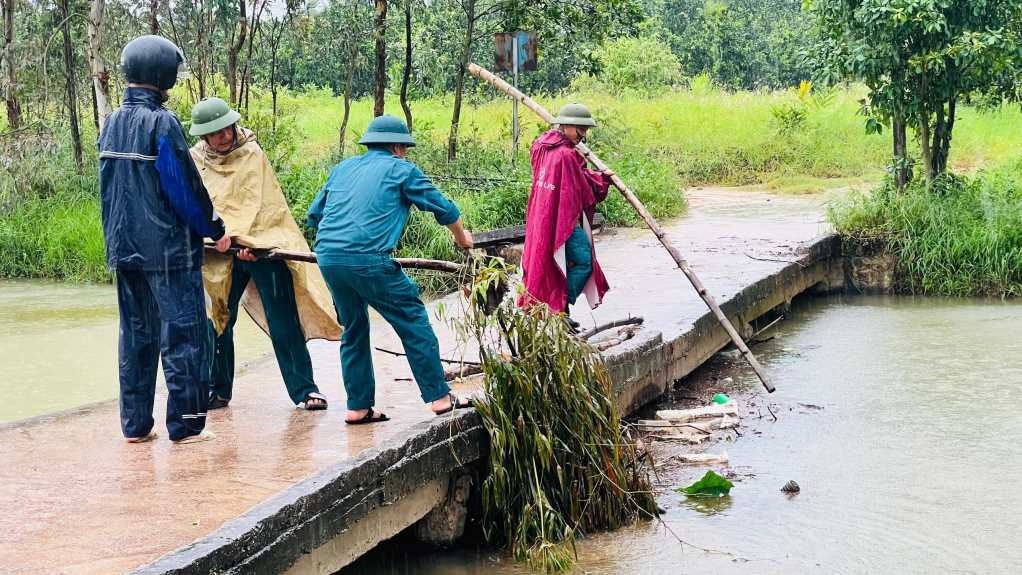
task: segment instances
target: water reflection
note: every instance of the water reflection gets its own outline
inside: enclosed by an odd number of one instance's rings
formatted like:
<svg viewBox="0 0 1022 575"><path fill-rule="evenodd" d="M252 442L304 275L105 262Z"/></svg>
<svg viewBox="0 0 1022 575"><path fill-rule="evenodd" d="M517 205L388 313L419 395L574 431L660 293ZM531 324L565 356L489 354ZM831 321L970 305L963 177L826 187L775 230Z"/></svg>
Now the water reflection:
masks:
<svg viewBox="0 0 1022 575"><path fill-rule="evenodd" d="M724 513L731 507L732 503L731 496L715 497L706 496L700 497L687 496L682 494L677 494L681 499L682 506L702 514L710 516Z"/></svg>

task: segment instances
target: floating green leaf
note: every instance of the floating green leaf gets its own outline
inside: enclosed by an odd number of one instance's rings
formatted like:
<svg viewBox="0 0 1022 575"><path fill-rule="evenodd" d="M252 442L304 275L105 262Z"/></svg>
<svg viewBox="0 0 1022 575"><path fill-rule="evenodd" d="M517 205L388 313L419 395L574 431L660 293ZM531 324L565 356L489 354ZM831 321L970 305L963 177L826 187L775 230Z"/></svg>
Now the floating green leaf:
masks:
<svg viewBox="0 0 1022 575"><path fill-rule="evenodd" d="M730 490L733 486L732 482L710 469L701 479L686 487L676 489L677 492L694 497L723 497L729 494Z"/></svg>

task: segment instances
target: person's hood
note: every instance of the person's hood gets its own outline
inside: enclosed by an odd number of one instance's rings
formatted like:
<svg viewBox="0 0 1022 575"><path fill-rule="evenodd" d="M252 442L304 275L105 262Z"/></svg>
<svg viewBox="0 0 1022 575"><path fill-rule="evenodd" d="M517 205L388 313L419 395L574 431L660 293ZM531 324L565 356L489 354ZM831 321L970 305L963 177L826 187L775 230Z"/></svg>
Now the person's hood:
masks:
<svg viewBox="0 0 1022 575"><path fill-rule="evenodd" d="M574 146L569 138L559 130L554 129L546 132L539 137L536 142L536 145L548 148L554 148L562 145L572 147Z"/></svg>
<svg viewBox="0 0 1022 575"><path fill-rule="evenodd" d="M229 151L221 153L215 150L206 143L205 140L200 138L196 145L197 148L208 161L213 162L221 161L230 157L237 150L251 143L256 143L256 134L247 128L238 125L236 126L237 134L237 139L234 146Z"/></svg>

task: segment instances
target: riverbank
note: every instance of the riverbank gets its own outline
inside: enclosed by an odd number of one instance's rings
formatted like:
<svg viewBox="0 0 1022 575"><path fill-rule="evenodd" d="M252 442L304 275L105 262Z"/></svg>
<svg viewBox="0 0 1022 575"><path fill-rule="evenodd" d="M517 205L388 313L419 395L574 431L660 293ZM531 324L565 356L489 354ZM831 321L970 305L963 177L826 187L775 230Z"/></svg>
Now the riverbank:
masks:
<svg viewBox="0 0 1022 575"><path fill-rule="evenodd" d="M972 295L1005 297L1022 295L1022 212L1018 209L1022 198L1022 160L966 176L947 175L928 189L923 182L913 182L902 194L886 183L870 193L853 193L836 202L828 211L837 231L845 237L848 249L858 255L875 256L889 255L894 264L892 289L898 293L960 296Z"/></svg>

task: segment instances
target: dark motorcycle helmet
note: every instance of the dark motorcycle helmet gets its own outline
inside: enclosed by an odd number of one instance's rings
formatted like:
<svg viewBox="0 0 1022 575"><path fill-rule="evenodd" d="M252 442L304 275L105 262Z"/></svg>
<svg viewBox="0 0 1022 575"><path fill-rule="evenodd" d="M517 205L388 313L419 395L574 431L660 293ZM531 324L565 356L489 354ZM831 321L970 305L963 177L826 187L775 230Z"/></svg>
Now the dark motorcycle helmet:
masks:
<svg viewBox="0 0 1022 575"><path fill-rule="evenodd" d="M136 38L125 45L121 55L121 69L128 83L149 84L161 90L168 90L174 86L178 79L187 73L184 54L174 43L163 37L154 35L147 35Z"/></svg>

